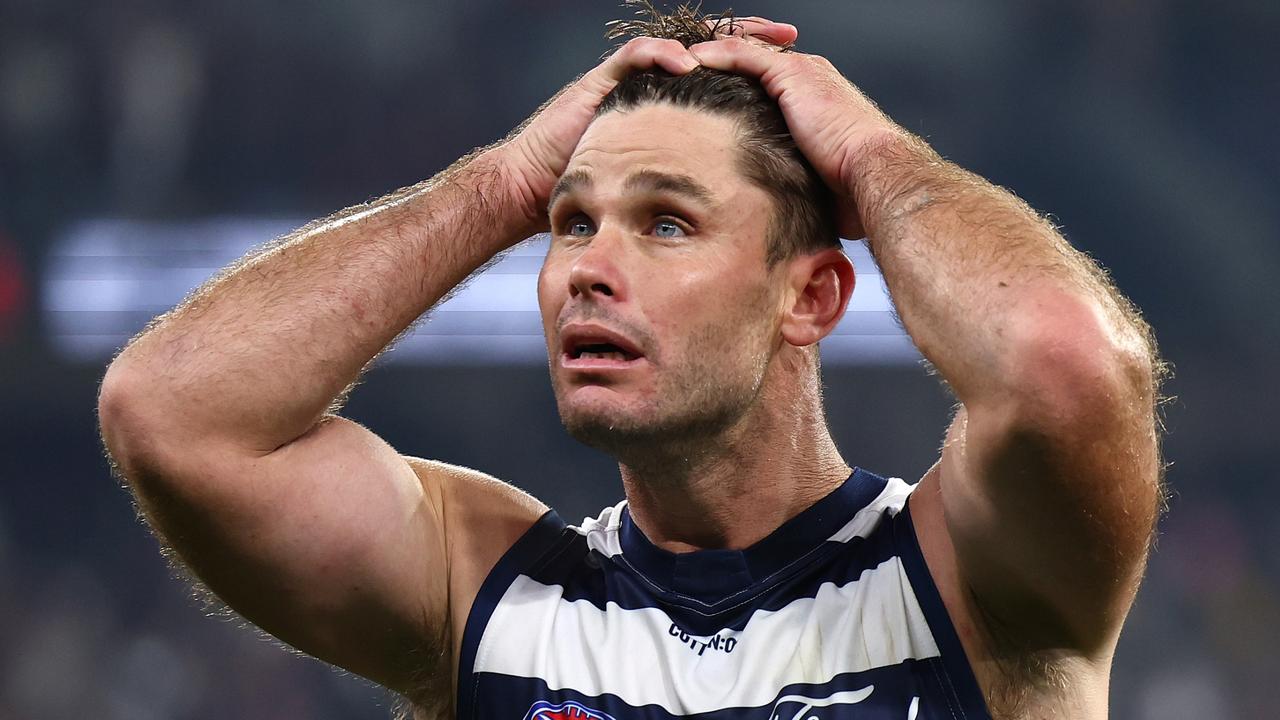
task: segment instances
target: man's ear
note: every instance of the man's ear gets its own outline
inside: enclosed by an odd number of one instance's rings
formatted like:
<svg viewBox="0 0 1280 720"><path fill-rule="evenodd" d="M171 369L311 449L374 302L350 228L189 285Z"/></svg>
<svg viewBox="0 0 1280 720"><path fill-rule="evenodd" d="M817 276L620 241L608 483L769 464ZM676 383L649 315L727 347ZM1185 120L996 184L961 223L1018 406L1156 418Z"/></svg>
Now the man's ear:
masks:
<svg viewBox="0 0 1280 720"><path fill-rule="evenodd" d="M854 265L841 249L834 247L811 253L803 253L787 261L787 274L789 306L784 309L780 331L784 339L791 345L801 347L812 345L828 335L843 316L855 285Z"/></svg>

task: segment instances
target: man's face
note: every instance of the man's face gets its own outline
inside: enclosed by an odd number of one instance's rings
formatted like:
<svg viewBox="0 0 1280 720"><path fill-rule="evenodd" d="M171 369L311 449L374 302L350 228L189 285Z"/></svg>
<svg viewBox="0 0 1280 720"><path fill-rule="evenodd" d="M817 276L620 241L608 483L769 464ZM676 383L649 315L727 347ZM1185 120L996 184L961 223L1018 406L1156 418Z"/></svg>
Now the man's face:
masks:
<svg viewBox="0 0 1280 720"><path fill-rule="evenodd" d="M739 174L737 136L731 119L663 104L605 114L587 128L549 204L552 243L539 279L539 301L548 347L551 375L562 420L575 438L615 454L674 439L690 439L715 432L741 416L759 392L766 365L777 343L780 302L779 273L765 267L766 231L772 208L768 195Z"/></svg>

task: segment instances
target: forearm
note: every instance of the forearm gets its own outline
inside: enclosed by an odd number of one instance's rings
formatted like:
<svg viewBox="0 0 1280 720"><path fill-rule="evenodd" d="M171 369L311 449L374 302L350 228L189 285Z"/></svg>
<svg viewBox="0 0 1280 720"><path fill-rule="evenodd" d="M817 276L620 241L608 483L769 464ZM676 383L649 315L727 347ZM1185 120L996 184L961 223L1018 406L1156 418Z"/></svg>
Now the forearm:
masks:
<svg viewBox="0 0 1280 720"><path fill-rule="evenodd" d="M1072 248L1056 229L1016 196L944 160L917 139L894 135L869 147L852 166L847 178L860 212L869 242L906 329L919 348L963 401L1010 396L1011 384L1027 381L1026 369L1053 357L1067 363L1100 351L1128 359L1151 356L1149 332L1130 304L1112 288L1102 271L1086 256Z"/></svg>
<svg viewBox="0 0 1280 720"><path fill-rule="evenodd" d="M142 414L173 440L218 441L253 451L268 452L301 436L319 420L333 401L397 335L484 262L523 237L529 223L508 198L499 158L492 151L457 164L426 183L302 228L282 242L223 271L174 310L162 316L128 346L114 362L104 383L104 397L116 391L128 399L131 417Z"/></svg>

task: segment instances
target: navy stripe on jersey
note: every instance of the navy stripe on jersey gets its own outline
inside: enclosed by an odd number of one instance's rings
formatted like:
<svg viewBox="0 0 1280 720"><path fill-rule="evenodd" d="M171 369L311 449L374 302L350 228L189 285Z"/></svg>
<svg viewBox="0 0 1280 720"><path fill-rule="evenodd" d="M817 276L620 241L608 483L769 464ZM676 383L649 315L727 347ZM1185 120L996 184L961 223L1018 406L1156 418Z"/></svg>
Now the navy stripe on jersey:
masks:
<svg viewBox="0 0 1280 720"><path fill-rule="evenodd" d="M910 501L891 521L892 531L902 552L901 561L923 611L929 623L946 669L945 677L955 680L952 690L963 707L974 707L987 708L962 644L956 632L921 551L910 512Z"/></svg>

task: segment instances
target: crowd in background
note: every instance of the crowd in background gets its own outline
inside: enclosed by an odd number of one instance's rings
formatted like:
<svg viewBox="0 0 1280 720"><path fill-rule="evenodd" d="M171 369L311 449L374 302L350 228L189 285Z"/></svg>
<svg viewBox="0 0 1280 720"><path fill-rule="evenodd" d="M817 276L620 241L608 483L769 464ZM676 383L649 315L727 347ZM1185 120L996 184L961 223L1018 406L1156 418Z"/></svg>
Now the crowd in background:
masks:
<svg viewBox="0 0 1280 720"><path fill-rule="evenodd" d="M97 5L67 0L0 0L0 718L386 718L394 700L372 686L291 654L202 600L166 564L109 471L96 435L95 391L105 364L63 359L46 342L40 289L50 248L69 224L87 218L179 219L218 216L318 216L428 177L473 147L495 141L606 50L603 22L625 12L611 3L404 0L183 3L136 0ZM1212 4L1114 1L940 3L921 0L827 3L762 1L741 11L793 22L800 28L799 50L826 55L904 126L928 138L944 155L1015 191L1060 224L1068 238L1099 260L1150 321L1174 370L1165 411L1170 501L1140 597L1121 641L1112 682L1113 717L1141 720L1271 719L1280 707L1280 538L1275 366L1280 359L1280 148L1275 119L1280 116L1280 3L1252 0ZM575 518L614 501L621 492L609 463L561 436L539 368L474 369L461 357L457 368L376 369L353 397L350 412L407 452L469 464L525 485ZM917 474L931 463L947 412L947 397L920 368L854 367L829 373L828 412L846 458L885 474Z"/></svg>

